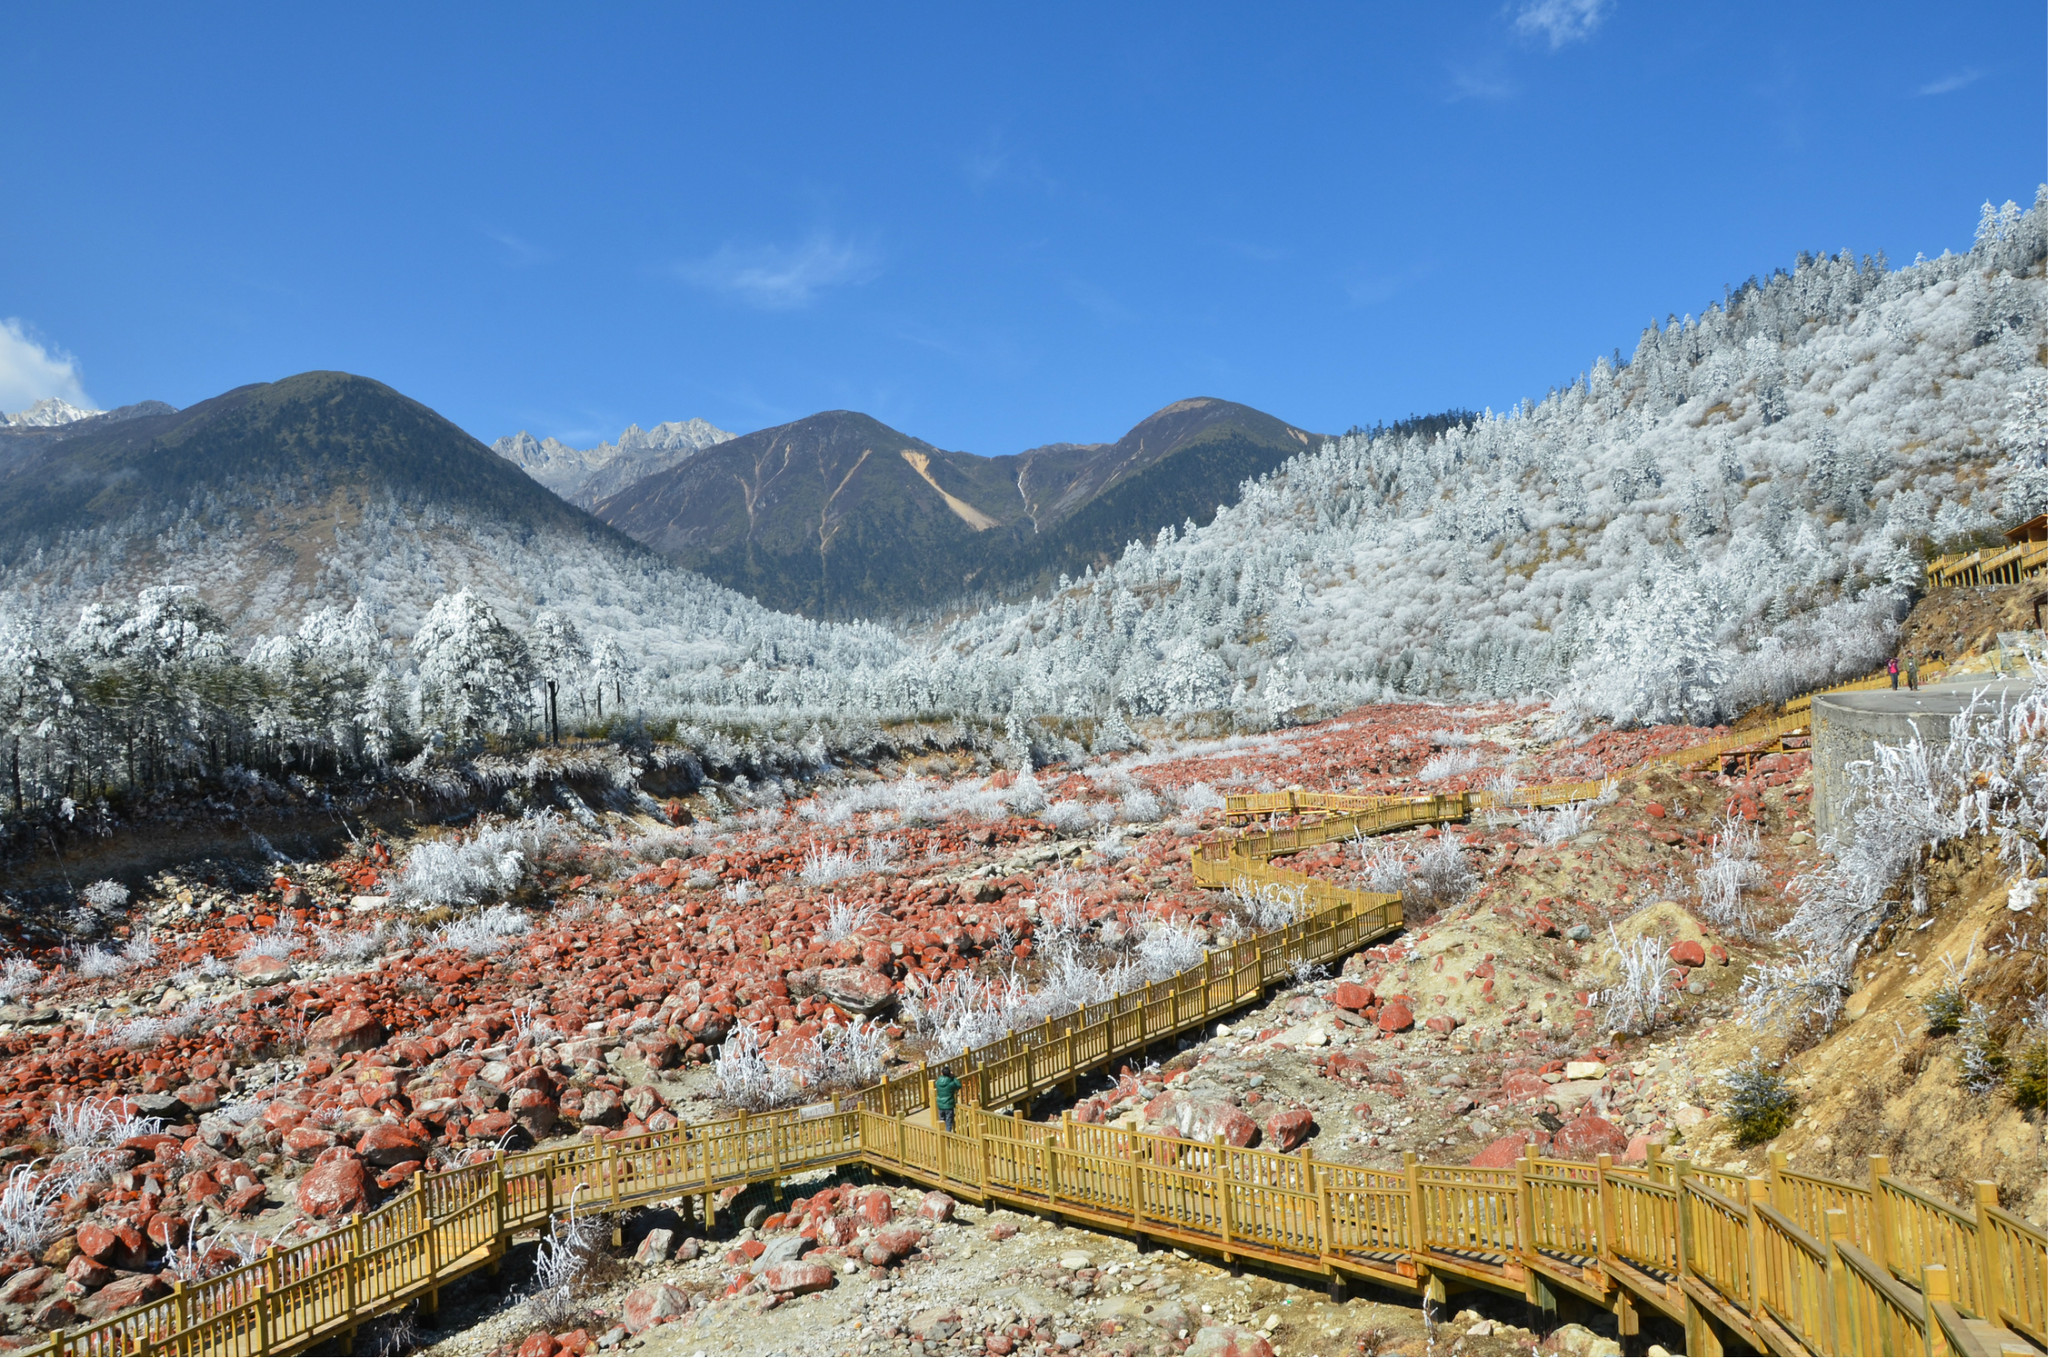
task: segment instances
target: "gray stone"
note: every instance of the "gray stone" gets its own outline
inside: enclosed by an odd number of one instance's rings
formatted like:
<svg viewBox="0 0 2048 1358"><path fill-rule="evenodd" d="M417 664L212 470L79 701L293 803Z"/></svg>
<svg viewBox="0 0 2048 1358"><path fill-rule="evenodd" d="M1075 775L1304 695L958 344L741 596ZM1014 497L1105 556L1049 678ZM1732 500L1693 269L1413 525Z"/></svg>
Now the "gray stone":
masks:
<svg viewBox="0 0 2048 1358"><path fill-rule="evenodd" d="M1084 1341L1081 1333L1071 1330L1062 1330L1056 1333L1054 1342L1056 1347L1069 1351L1079 1348Z"/></svg>
<svg viewBox="0 0 2048 1358"><path fill-rule="evenodd" d="M751 1230L758 1230L771 1213L767 1205L757 1205L748 1211L743 1220L744 1228Z"/></svg>
<svg viewBox="0 0 2048 1358"><path fill-rule="evenodd" d="M675 1233L671 1229L657 1228L648 1232L641 1242L634 1256L635 1262L643 1264L659 1263L667 1259L672 1250Z"/></svg>
<svg viewBox="0 0 2048 1358"><path fill-rule="evenodd" d="M800 1258L815 1245L814 1241L798 1233L779 1237L769 1243L760 1258L759 1263L764 1267L778 1263L793 1261Z"/></svg>

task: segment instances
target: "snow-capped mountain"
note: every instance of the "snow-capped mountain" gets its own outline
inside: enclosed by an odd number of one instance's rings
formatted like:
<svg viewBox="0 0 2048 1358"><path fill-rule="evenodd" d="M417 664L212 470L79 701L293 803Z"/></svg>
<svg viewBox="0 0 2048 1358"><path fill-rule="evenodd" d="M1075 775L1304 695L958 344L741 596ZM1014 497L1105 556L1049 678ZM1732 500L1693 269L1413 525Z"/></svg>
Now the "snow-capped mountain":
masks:
<svg viewBox="0 0 2048 1358"><path fill-rule="evenodd" d="M615 441L580 450L554 438L537 439L525 430L496 440L491 449L564 499L584 509L646 477L669 470L704 449L730 440L736 436L698 418L660 423L649 431L630 424Z"/></svg>
<svg viewBox="0 0 2048 1358"><path fill-rule="evenodd" d="M55 427L94 417L106 413L102 410L77 407L59 398L46 398L36 402L27 409L13 414L0 414L0 426L21 427Z"/></svg>

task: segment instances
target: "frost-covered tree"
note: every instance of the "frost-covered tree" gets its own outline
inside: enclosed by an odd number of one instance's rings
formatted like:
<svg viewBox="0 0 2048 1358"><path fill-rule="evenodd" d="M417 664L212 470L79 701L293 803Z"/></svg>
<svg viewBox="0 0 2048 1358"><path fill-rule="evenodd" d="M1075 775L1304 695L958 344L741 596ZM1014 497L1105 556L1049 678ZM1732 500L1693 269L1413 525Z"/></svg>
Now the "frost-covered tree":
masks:
<svg viewBox="0 0 2048 1358"><path fill-rule="evenodd" d="M602 720L604 693L608 686L612 689L616 708L623 706L623 687L628 668L623 651L615 639L607 637L600 640L593 649L592 670L595 684L597 715Z"/></svg>
<svg viewBox="0 0 2048 1358"><path fill-rule="evenodd" d="M412 654L419 673L419 704L422 726L468 744L488 734L508 734L525 728L529 714L527 696L531 688L532 660L522 639L501 621L496 612L466 589L443 597L431 610L412 642Z"/></svg>
<svg viewBox="0 0 2048 1358"><path fill-rule="evenodd" d="M560 736L558 699L559 687L591 660L589 650L576 626L561 614L552 610L544 610L535 617L528 644L535 668L545 689L546 719L550 740L558 743Z"/></svg>

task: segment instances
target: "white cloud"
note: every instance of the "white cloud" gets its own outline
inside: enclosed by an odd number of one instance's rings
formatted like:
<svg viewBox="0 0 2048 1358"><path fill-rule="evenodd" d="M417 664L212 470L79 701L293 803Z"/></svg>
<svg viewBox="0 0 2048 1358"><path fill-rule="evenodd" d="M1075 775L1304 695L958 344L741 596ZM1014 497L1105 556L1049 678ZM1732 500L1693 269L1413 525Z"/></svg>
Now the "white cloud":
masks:
<svg viewBox="0 0 2048 1358"><path fill-rule="evenodd" d="M1478 66L1452 67L1449 72L1451 84L1449 100L1453 102L1469 99L1487 101L1499 101L1509 99L1519 93L1519 86L1488 64Z"/></svg>
<svg viewBox="0 0 2048 1358"><path fill-rule="evenodd" d="M1523 0L1517 11L1514 22L1516 31L1525 35L1544 37L1553 51L1569 43L1589 38L1605 19L1611 0Z"/></svg>
<svg viewBox="0 0 2048 1358"><path fill-rule="evenodd" d="M805 307L827 288L865 283L878 272L878 262L869 250L821 233L796 247L726 245L706 258L677 265L675 272L681 279L700 287L732 294L748 304L773 311Z"/></svg>
<svg viewBox="0 0 2048 1358"><path fill-rule="evenodd" d="M57 398L83 408L93 408L93 403L84 391L76 359L60 350L48 348L31 338L21 321L11 318L0 321L0 413L17 412L44 398Z"/></svg>
<svg viewBox="0 0 2048 1358"><path fill-rule="evenodd" d="M1965 69L1919 87L1916 92L1918 96L1937 96L1958 91L1974 83L1980 78L1982 73L1973 67Z"/></svg>

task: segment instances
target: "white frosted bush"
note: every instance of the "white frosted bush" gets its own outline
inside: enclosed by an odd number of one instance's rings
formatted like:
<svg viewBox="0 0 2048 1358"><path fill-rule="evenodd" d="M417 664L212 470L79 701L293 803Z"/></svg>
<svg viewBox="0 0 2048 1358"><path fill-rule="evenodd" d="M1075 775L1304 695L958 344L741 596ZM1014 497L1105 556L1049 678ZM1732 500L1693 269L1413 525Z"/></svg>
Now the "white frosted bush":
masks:
<svg viewBox="0 0 2048 1358"><path fill-rule="evenodd" d="M799 872L799 879L807 886L826 886L861 872L862 868L859 860L851 853L820 847L814 843L806 848Z"/></svg>
<svg viewBox="0 0 2048 1358"><path fill-rule="evenodd" d="M1206 811L1223 811L1226 805L1225 799L1216 789L1206 782L1196 782L1178 790L1174 799L1182 811L1191 814L1199 814Z"/></svg>
<svg viewBox="0 0 2048 1358"><path fill-rule="evenodd" d="M1643 935L1624 943L1610 926L1611 947L1608 955L1616 961L1619 975L1616 984L1605 994L1606 1020L1609 1030L1640 1035L1649 1033L1657 1024L1662 1006L1665 974L1664 950L1656 940Z"/></svg>
<svg viewBox="0 0 2048 1358"><path fill-rule="evenodd" d="M41 973L33 961L22 957L8 958L0 970L0 1003L11 1003L32 992L41 982Z"/></svg>
<svg viewBox="0 0 2048 1358"><path fill-rule="evenodd" d="M531 929L531 920L526 914L508 905L497 904L477 913L448 923L431 935L429 946L463 952L473 956L484 956L503 950Z"/></svg>
<svg viewBox="0 0 2048 1358"><path fill-rule="evenodd" d="M287 960L304 944L304 938L294 922L281 921L263 932L253 935L245 941L239 953L241 957L267 957L279 960Z"/></svg>
<svg viewBox="0 0 2048 1358"><path fill-rule="evenodd" d="M1041 785L1029 768L1020 771L1005 797L1005 805L1013 813L1020 816L1036 816L1047 808L1048 800Z"/></svg>
<svg viewBox="0 0 2048 1358"><path fill-rule="evenodd" d="M0 1187L0 1243L11 1251L34 1252L70 1229L59 1212L60 1201L83 1182L81 1167L47 1168L17 1165L9 1173L4 1187Z"/></svg>
<svg viewBox="0 0 2048 1358"><path fill-rule="evenodd" d="M125 1101L116 1099L80 1099L56 1105L46 1121L53 1137L67 1147L94 1150L112 1148L133 1137L160 1133L165 1125L162 1119L131 1113L124 1107Z"/></svg>
<svg viewBox="0 0 2048 1358"><path fill-rule="evenodd" d="M827 924L818 936L827 942L837 942L850 937L869 925L878 917L877 906L870 904L857 907L834 898L827 903Z"/></svg>
<svg viewBox="0 0 2048 1358"><path fill-rule="evenodd" d="M1453 778L1471 773L1482 766L1483 761L1477 753L1461 750L1445 750L1435 755L1423 764L1416 776L1423 781L1435 781Z"/></svg>
<svg viewBox="0 0 2048 1358"><path fill-rule="evenodd" d="M121 952L99 947L91 947L76 954L75 969L82 978L90 980L113 978L125 974L132 965Z"/></svg>
<svg viewBox="0 0 2048 1358"><path fill-rule="evenodd" d="M1206 955L1204 935L1196 925L1182 921L1157 921L1149 926L1138 948L1138 964L1146 980L1164 980L1201 963Z"/></svg>
<svg viewBox="0 0 2048 1358"><path fill-rule="evenodd" d="M79 893L84 902L96 910L111 913L118 911L126 905L130 898L130 893L127 887L117 881L105 879L92 882Z"/></svg>
<svg viewBox="0 0 2048 1358"><path fill-rule="evenodd" d="M1467 859L1462 841L1454 834L1445 834L1427 843L1417 854L1410 872L1408 895L1420 902L1440 909L1447 908L1462 900L1471 889L1476 879Z"/></svg>
<svg viewBox="0 0 2048 1358"><path fill-rule="evenodd" d="M1254 932L1267 932L1296 922L1306 908L1306 889L1271 882L1257 883L1241 876L1226 888L1225 897L1243 916Z"/></svg>
<svg viewBox="0 0 2048 1358"><path fill-rule="evenodd" d="M470 839L450 842L434 841L419 844L410 852L391 892L399 902L424 905L465 905L511 894L518 888L529 868L564 837L559 817L551 813L529 814L516 823L482 831Z"/></svg>
<svg viewBox="0 0 2048 1358"><path fill-rule="evenodd" d="M1593 824L1596 808L1593 802L1576 802L1557 807L1550 812L1530 817L1528 826L1538 843L1548 847L1554 847L1570 841L1589 830Z"/></svg>
<svg viewBox="0 0 2048 1358"><path fill-rule="evenodd" d="M1758 848L1757 832L1736 816L1728 815L1709 843L1705 863L1695 872L1703 915L1717 925L1743 937L1753 937L1756 930L1744 894L1765 881L1764 869L1755 861Z"/></svg>

